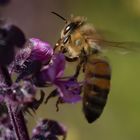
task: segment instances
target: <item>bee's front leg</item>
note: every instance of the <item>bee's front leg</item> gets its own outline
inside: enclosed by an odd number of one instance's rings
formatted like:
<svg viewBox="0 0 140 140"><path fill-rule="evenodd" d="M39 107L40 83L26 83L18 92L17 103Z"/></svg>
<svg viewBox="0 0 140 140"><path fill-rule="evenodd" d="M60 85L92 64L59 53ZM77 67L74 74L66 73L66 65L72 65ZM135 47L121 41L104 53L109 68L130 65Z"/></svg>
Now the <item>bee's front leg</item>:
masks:
<svg viewBox="0 0 140 140"><path fill-rule="evenodd" d="M76 69L74 76L74 78L76 78L77 79L79 75L81 68L82 66L83 68L83 73L85 70L85 65L87 61L87 56L84 50L83 49L81 56L79 57L80 59L80 61L77 66Z"/></svg>
<svg viewBox="0 0 140 140"><path fill-rule="evenodd" d="M83 66L84 60L82 59L80 59L80 61L77 66L76 69L74 76L75 79L77 79L79 75L80 71Z"/></svg>

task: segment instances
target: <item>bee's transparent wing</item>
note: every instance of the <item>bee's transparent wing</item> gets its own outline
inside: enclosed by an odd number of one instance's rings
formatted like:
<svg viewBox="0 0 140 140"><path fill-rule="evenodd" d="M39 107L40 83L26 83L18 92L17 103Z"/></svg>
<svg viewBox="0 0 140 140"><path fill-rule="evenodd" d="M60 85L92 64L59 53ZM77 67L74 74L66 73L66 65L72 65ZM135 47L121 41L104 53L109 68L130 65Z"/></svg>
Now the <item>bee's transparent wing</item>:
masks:
<svg viewBox="0 0 140 140"><path fill-rule="evenodd" d="M101 50L106 51L106 50L109 51L111 50L116 51L122 54L130 53L130 52L134 53L132 52L136 53L138 52L139 54L140 50L140 42L130 41L112 41L108 38L116 38L117 34L116 34L111 31L106 30L102 29L97 29L96 32L95 31L93 35L92 33L92 38L89 33L89 35L91 38L90 37L91 41L93 41L98 45L100 46Z"/></svg>
<svg viewBox="0 0 140 140"><path fill-rule="evenodd" d="M122 54L124 54L132 52L133 54L133 52L136 53L140 53L140 42L127 41L121 42L117 42L104 40L100 40L99 43L99 47L100 45L101 49L105 50L103 49L108 50L113 50L114 52L114 50Z"/></svg>
<svg viewBox="0 0 140 140"><path fill-rule="evenodd" d="M112 32L111 31L101 30L94 30L96 29L92 27L94 26L88 25L86 27L86 32L83 32L83 35L88 43L89 43L92 48L97 47L97 49L101 49L101 51L107 50L108 51L112 50L115 51L122 52L124 54L130 52L140 52L140 42L126 41L119 42L117 41L111 41L111 40L113 37L114 36ZM111 38L111 39L107 39L110 38Z"/></svg>

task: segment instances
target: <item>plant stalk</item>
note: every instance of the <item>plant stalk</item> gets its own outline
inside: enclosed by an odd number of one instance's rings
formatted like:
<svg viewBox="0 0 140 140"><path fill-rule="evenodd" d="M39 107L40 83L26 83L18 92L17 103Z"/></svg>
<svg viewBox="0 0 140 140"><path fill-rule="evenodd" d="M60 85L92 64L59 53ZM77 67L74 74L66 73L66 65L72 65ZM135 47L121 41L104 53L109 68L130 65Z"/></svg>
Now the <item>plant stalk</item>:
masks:
<svg viewBox="0 0 140 140"><path fill-rule="evenodd" d="M30 140L29 137L28 131L25 123L24 117L22 111L17 111L16 107L11 105L7 102L6 105L8 109L9 116L11 121L11 123L15 132L16 138L18 140ZM12 80L7 68L5 66L1 66L1 70L4 78L5 78L5 83L10 87L12 84Z"/></svg>

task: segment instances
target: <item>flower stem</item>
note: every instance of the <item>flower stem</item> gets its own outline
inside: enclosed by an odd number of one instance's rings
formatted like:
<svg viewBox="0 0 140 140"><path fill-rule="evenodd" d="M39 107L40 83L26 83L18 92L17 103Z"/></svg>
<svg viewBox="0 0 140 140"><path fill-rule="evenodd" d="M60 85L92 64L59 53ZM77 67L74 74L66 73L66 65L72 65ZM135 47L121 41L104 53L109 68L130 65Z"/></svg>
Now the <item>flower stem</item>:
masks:
<svg viewBox="0 0 140 140"><path fill-rule="evenodd" d="M15 106L10 105L8 102L6 103L8 110L9 115L11 122L11 123L15 132L16 138L18 140L29 140L29 136L25 122L24 117L22 111L17 111L17 108L16 110ZM6 84L10 87L12 84L12 80L9 74L8 70L5 66L1 66L1 70L3 75L5 79Z"/></svg>

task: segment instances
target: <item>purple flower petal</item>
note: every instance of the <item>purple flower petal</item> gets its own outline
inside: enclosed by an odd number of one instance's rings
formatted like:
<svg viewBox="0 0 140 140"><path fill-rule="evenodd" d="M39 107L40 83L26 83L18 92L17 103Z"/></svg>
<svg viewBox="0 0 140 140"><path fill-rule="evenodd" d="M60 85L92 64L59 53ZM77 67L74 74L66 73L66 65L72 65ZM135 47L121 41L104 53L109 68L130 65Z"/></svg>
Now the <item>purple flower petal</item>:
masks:
<svg viewBox="0 0 140 140"><path fill-rule="evenodd" d="M31 82L25 81L21 83L14 83L11 87L7 88L7 91L5 91L5 100L7 100L10 104L15 105L17 105L29 103L33 101L35 97L36 91L35 86L30 83Z"/></svg>
<svg viewBox="0 0 140 140"><path fill-rule="evenodd" d="M32 60L38 60L47 62L50 61L51 58L53 54L53 48L46 42L44 42L40 40L35 38L31 38L30 41L33 48L32 49L31 55L30 58Z"/></svg>
<svg viewBox="0 0 140 140"><path fill-rule="evenodd" d="M49 82L54 83L55 80L63 75L65 66L65 58L63 54L55 54L52 59L52 62L45 68L41 71L38 78L40 79L38 80L41 80L45 82Z"/></svg>
<svg viewBox="0 0 140 140"><path fill-rule="evenodd" d="M20 73L18 72L22 73L22 70L26 69L27 65L33 63L35 62L33 61L37 61L41 63L42 64L48 64L51 59L51 58L53 54L53 50L51 46L49 44L38 39L33 38L31 39L30 40L30 44L24 48L20 50L17 52L14 60L10 66L9 67L9 72L11 73L13 72ZM26 71L28 71L27 69ZM33 71L35 71L34 69Z"/></svg>
<svg viewBox="0 0 140 140"><path fill-rule="evenodd" d="M16 54L14 61L9 65L8 70L9 68L9 73L12 74L12 72L18 72L25 67L26 67L24 63L26 62L29 57L31 53L31 48L27 47L24 48L19 50Z"/></svg>
<svg viewBox="0 0 140 140"><path fill-rule="evenodd" d="M11 124L10 120L8 116L9 115L5 113L6 114L2 114L0 117L0 140L16 140L16 135L15 137L14 131Z"/></svg>
<svg viewBox="0 0 140 140"><path fill-rule="evenodd" d="M58 91L60 95L60 96L63 100L64 102L71 103L75 103L81 100L81 96L80 95L81 91L81 87L76 81L72 80L62 81L59 80L55 83L58 89Z"/></svg>

